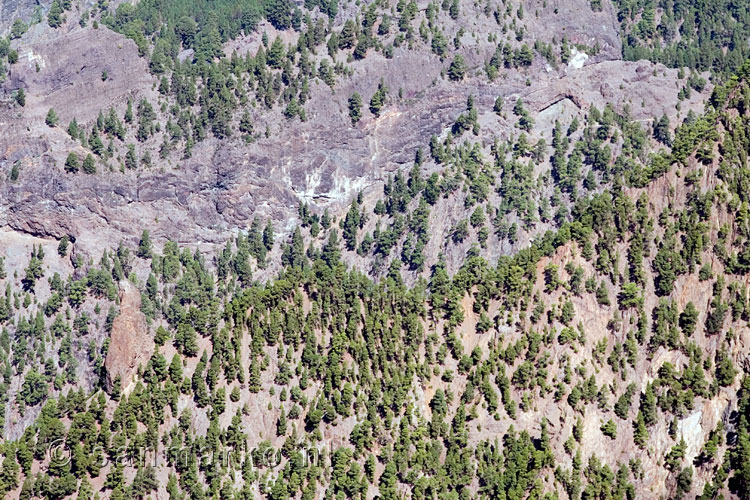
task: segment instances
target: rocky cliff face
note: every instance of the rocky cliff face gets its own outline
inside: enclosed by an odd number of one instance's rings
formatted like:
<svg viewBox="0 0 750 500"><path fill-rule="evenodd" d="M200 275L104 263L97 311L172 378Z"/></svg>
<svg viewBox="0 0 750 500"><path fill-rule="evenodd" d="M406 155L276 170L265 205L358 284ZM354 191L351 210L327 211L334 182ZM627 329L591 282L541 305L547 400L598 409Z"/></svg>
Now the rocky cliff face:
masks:
<svg viewBox="0 0 750 500"><path fill-rule="evenodd" d="M106 374L106 387L111 391L115 383L119 380L120 390L127 395L134 387L137 371L145 365L154 349L154 342L147 325L145 316L141 311L141 299L139 290L131 283L123 280L120 284L120 310L112 325L108 350L104 363L104 367Z"/></svg>
<svg viewBox="0 0 750 500"><path fill-rule="evenodd" d="M0 3L0 35L7 35L15 19L20 19L27 23L36 19L44 19L49 8L52 2L49 0L36 0L32 1L22 0L2 0Z"/></svg>
<svg viewBox="0 0 750 500"><path fill-rule="evenodd" d="M719 383L718 365L750 369L746 279L719 280L742 246L742 218L732 213L745 200L723 165L724 129L689 146L696 154L658 172L676 125L701 112L713 85L690 85L682 71L646 61L623 62L616 14L611 2L570 1L505 4L507 24L485 14L489 4L466 4L444 35L466 62L466 77L450 79L450 62L419 41L416 28L389 59L373 49L366 59L340 57L333 87L311 76L304 119L284 117L279 105L246 104L255 130L253 137L204 138L189 153L161 148L179 114L135 42L103 27L79 26L75 10L57 31L38 24L13 45L20 55L0 87L0 272L1 323L9 329L0 341L0 362L8 371L4 437L21 440L48 400L62 397L59 427L78 425L76 412L97 414L92 432L106 420L122 442L148 440L155 449L170 439L181 446L267 446L283 462L238 474L210 470L206 463L177 464L180 486L168 486L172 463L141 472L129 465L122 476L115 467L89 473L95 490L123 496L167 498L175 488L187 497L207 498L204 488L223 488L214 495L281 498L304 477L319 477L320 470L288 471L290 448L312 445L325 450L322 476L332 496L388 498L389 486L406 494L428 490L437 498L496 498L506 485L490 481L514 450L498 448L515 428L527 438L519 469L533 476L520 491L578 499L582 485L593 485L586 495L606 497L616 479L619 497L654 498L699 493L721 473L719 457L732 454L743 383L737 372ZM87 131L111 109L118 118L143 98L153 103L160 129L141 139L132 125L96 162L97 173L66 172L69 153L85 158L91 147L65 130L73 119ZM404 210L386 213L391 175L412 169L418 149L423 152L419 182L434 173L440 185L421 227L416 211L428 188L414 188ZM529 65L501 67L493 80L487 75L501 29L517 42L540 43ZM263 23L257 31L224 44L226 56L259 50L262 32L295 44L301 35ZM287 237L301 224L300 202L317 216L329 210L333 224L315 235L308 220L298 241L286 248ZM386 251L363 249L365 239L399 224L404 234ZM407 244L427 226L422 268L407 270ZM79 402L75 389L112 391L117 379L126 398ZM523 180L522 197L534 210L507 209L506 186ZM243 236L255 218L272 220L277 239ZM572 48L568 62L543 56L544 44L558 44L563 35ZM309 257L311 267L271 279L281 267L282 246L288 261ZM730 302L732 310L719 332L707 332L710 314ZM379 115L365 108L381 82L391 90ZM153 160L125 169L126 143ZM352 125L349 99L357 91L364 99L362 120ZM655 290L661 272L674 271L674 293ZM350 2L331 23L337 30L360 10ZM572 187L560 190L561 160L572 169ZM333 244L349 230L360 245L345 250ZM430 157L430 141L451 150L442 161ZM654 117L667 119L666 138L654 138ZM347 228L346 212L361 192L356 222ZM707 442L727 430L713 457L705 458ZM691 332L682 323L690 303L698 308ZM27 8L5 0L0 10L0 30L7 12ZM688 265L662 270L692 251L699 255ZM638 424L642 411L651 410L645 443ZM689 232L701 226L699 250L688 248ZM0 484L0 492L19 498L24 486ZM156 347L152 332L161 325L170 337ZM375 279L344 272L337 259ZM464 130L456 124L468 113L474 122ZM145 228L155 245L138 245ZM624 409L612 409L633 385ZM664 465L676 447L679 465ZM19 88L27 93L24 107L16 101ZM562 226L560 241L544 239ZM50 108L60 123L45 124ZM313 488L305 499L327 495ZM526 109L532 126L519 123ZM726 135L740 141L739 127ZM327 49L311 56L318 64Z"/></svg>
<svg viewBox="0 0 750 500"><path fill-rule="evenodd" d="M645 123L662 114L674 118L690 109L700 109L702 96L696 93L676 112L678 72L646 62L629 63L618 61L619 45L611 8L573 22L573 1L570 14L553 18L571 38L602 46L597 56L586 56L554 70L539 57L527 71L507 71L496 82L487 82L482 69L495 45L476 40L466 40L470 78L458 84L441 77L446 65L433 55L399 48L390 61L376 54L352 66L354 74L338 83L335 92L321 83L313 84L305 122L289 121L272 113L265 115L256 128L267 127L269 137L261 137L250 145L238 139L224 140L208 139L197 144L190 160L174 156L163 162L153 150L156 167L138 172L121 172L116 160L93 176L70 175L62 169L67 153L81 148L65 134L64 125L74 118L80 123L90 123L111 105L122 115L129 97L159 99L143 58L138 58L135 43L105 29L71 27L20 46L20 62L14 65L3 88L8 98L13 90L24 86L29 96L24 110L6 104L0 136L0 166L6 170L16 163L21 167L18 181L4 184L0 223L17 230L54 237L72 236L83 251L94 256L102 252L101 238L134 242L142 228L149 228L157 241L171 239L182 244L218 244L238 230L246 229L254 216L271 217L282 232L292 231L298 202L310 202L315 213L327 208L338 214L348 205L356 192L379 193L386 177L411 161L417 148L425 149L432 134L442 135L464 109L467 97L473 95L480 110L481 137L488 155L493 137L510 138L518 133L512 116L498 119L491 107L499 96L509 111L518 98L527 103L537 121L532 137L550 139L559 102L572 102L574 113L585 114L591 105L602 108L609 102L621 111L626 105L634 118ZM367 116L356 126L351 125L347 111L347 98L355 91L371 96L381 78L395 96L380 117ZM43 123L48 109L55 108L62 125L52 129ZM545 37L550 31L537 19L529 25L530 36ZM487 26L471 27L480 32ZM588 9L581 1L578 10Z"/></svg>

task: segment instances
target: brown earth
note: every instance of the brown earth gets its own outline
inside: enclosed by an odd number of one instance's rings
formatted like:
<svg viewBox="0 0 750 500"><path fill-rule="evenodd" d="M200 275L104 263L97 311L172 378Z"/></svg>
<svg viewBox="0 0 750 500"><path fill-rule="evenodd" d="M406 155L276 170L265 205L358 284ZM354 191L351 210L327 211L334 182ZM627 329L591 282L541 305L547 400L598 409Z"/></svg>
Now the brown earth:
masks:
<svg viewBox="0 0 750 500"><path fill-rule="evenodd" d="M153 337L149 333L145 315L140 311L141 301L140 292L132 283L124 281L120 283L120 313L113 323L109 346L104 365L106 373L106 384L108 389L112 389L115 380L119 377L121 381L122 392L127 394L132 388L139 368L146 364L154 349Z"/></svg>

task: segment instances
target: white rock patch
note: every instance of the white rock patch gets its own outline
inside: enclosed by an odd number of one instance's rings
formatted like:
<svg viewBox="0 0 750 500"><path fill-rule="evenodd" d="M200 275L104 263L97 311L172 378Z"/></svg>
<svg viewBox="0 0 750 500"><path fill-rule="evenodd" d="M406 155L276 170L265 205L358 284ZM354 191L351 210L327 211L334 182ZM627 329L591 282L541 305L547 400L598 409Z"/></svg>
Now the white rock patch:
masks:
<svg viewBox="0 0 750 500"><path fill-rule="evenodd" d="M686 453L685 453L687 461L692 461L698 454L703 441L703 433L701 423L703 411L698 411L679 421L678 422L678 438L681 435L687 445Z"/></svg>
<svg viewBox="0 0 750 500"><path fill-rule="evenodd" d="M585 52L579 52L576 48L572 48L571 53L571 57L568 63L568 68L578 69L582 68L589 57Z"/></svg>

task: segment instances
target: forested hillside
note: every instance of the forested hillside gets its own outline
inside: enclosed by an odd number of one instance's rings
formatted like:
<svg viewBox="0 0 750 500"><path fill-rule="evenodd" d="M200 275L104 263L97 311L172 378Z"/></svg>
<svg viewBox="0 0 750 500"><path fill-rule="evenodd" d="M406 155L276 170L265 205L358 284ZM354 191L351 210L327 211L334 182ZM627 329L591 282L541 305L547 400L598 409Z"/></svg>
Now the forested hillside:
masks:
<svg viewBox="0 0 750 500"><path fill-rule="evenodd" d="M436 500L750 499L750 72L747 1L492 1L200 0L79 3L63 0L31 6L0 0L0 250L0 497L13 499Z"/></svg>
<svg viewBox="0 0 750 500"><path fill-rule="evenodd" d="M739 2L709 1L665 2L617 0L618 18L621 22L624 36L623 53L626 59L634 60L645 58L661 62L669 66L696 68L702 71L712 69L727 74L733 72L748 56L748 20L750 15L746 6Z"/></svg>
<svg viewBox="0 0 750 500"><path fill-rule="evenodd" d="M521 133L512 145L497 144L490 159L477 154L470 141L433 142L393 179L373 208L355 202L345 217L317 216L300 207L301 223L288 240L274 241L274 231L258 221L211 259L170 242L157 252L145 230L137 247L118 246L91 262L75 256L72 275L49 274L48 268L69 255L68 242L33 245L24 274L3 275L8 290L0 302L4 326L2 342L3 396L13 426L28 413L36 416L33 423L3 445L2 490L13 498L147 498L539 498L750 497L750 379L748 375L748 303L746 274L750 268L747 188L750 104L749 64L712 93L703 116L692 116L675 130L654 128L654 139L613 111L591 109L583 122L555 124L552 152L543 153ZM508 231L502 221L512 214L533 219L545 209L532 207L521 174L539 154L552 154L554 190L571 201L550 213L558 225L526 248L492 263L479 256L484 232ZM401 272L419 265L416 248L430 236L430 208L447 198L461 198L471 216L454 238L477 236L459 271L451 277L440 262L428 270L429 278L405 285ZM118 318L142 314L156 348L135 372L104 363L117 338ZM376 282L342 262L349 254L387 254L405 231L408 235L386 276ZM253 280L252 272L280 252L283 271L265 284ZM133 305L123 279L139 288L140 310L116 311ZM441 167L428 177L419 167L429 153ZM638 154L644 143L671 145L648 157ZM78 386L81 369L94 375L89 391ZM455 127L471 124L472 103ZM378 221L375 234L363 231L368 220ZM501 205L487 203L491 193L503 195ZM601 154L605 142L615 146L617 154ZM523 121L523 103L513 111Z"/></svg>

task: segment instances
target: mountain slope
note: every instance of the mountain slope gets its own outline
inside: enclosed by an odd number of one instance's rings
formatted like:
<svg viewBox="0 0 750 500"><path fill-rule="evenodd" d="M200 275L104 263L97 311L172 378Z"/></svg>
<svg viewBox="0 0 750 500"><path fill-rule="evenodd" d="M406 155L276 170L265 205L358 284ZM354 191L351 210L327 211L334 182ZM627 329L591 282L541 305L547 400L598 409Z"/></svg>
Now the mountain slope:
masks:
<svg viewBox="0 0 750 500"><path fill-rule="evenodd" d="M0 487L3 498L437 499L750 498L749 172L750 66L739 39L748 21L736 3L519 2L363 2L255 0L75 4L57 0L34 23L0 22L11 34L0 41L0 213L0 406L2 429ZM730 19L712 16L718 5L731 13Z"/></svg>
<svg viewBox="0 0 750 500"><path fill-rule="evenodd" d="M1 306L15 318L11 345L8 330L3 344L10 415L42 408L35 423L4 445L3 482L10 496L89 497L96 490L109 497L342 498L535 498L748 497L748 409L747 247L746 156L750 65L714 92L705 113L678 128L672 149L651 156L647 162L611 160L595 168L608 187L581 194L561 227L492 265L472 250L452 278L441 263L431 268L429 281L406 287L396 264L379 283L345 267L343 244L364 234L347 214L340 234L324 220L316 237L310 234L314 221L280 244L284 271L267 284L252 283L250 263L280 246L259 225L233 242L210 266L202 255L170 244L155 252L146 233L137 249L122 248L104 254L98 264L81 261L70 279L39 280L60 260L35 245L24 279L6 277L11 290ZM150 322L157 349L135 378L107 377L113 346L101 337L116 315L104 312L117 297L115 283L127 277L141 288L141 311ZM399 200L408 193L423 207L433 199L431 182L414 169L402 187L396 180L382 200L386 214L359 208L367 218L397 219ZM580 125L583 144L628 130L628 122L592 111ZM71 391L60 397L90 361L109 394ZM519 144L497 155L498 176L530 154ZM561 146L557 138L558 162L575 163L576 149ZM437 175L441 191L457 180L452 166ZM14 287L22 285L41 301L24 300L14 303ZM457 197L466 179L443 193ZM461 154L459 144L447 147L446 154ZM34 363L50 358L42 373ZM403 221L415 225L416 212Z"/></svg>
<svg viewBox="0 0 750 500"><path fill-rule="evenodd" d="M0 134L1 165L9 174L15 165L17 180L4 186L2 223L13 229L58 238L67 235L94 259L104 250L97 235L134 244L143 228L148 228L160 244L169 239L210 250L239 229L247 230L254 216L273 219L278 231L289 235L298 202L308 202L313 213L342 213L360 189L369 197L377 196L388 176L412 160L417 148L425 148L433 134L439 135L465 111L467 98L472 94L478 106L479 138L486 156L494 139L511 140L518 118L510 112L520 97L538 122L533 137L551 139L555 108L548 109L541 119L534 114L570 95L584 114L591 103L601 109L611 102L621 112L628 96L633 119L646 121L665 114L674 122L691 109L699 110L706 91L680 102L676 97L689 78L655 64L622 62L614 8L595 11L584 1L553 6L445 4L342 6L332 21L325 8L312 5L297 29L280 30L267 21L237 32L218 10L217 39L208 20L198 15L200 38L177 37L172 14L154 18L150 2L130 12L130 7L66 11L64 24L54 30L37 24L10 45L20 54L3 86L5 123ZM205 61L194 45L204 38L222 45L223 57ZM362 98L361 119L352 125L348 101L357 93ZM370 107L382 77L385 91L382 104ZM80 165L90 154L97 174L86 175ZM505 105L504 117L491 111L499 96ZM24 108L12 100L21 88L26 92ZM51 108L58 118L53 128L44 123ZM148 30L159 21L164 23L159 34ZM130 39L104 28L106 24L128 35ZM367 47L364 56L356 51L360 43ZM508 244L491 245L507 252Z"/></svg>

